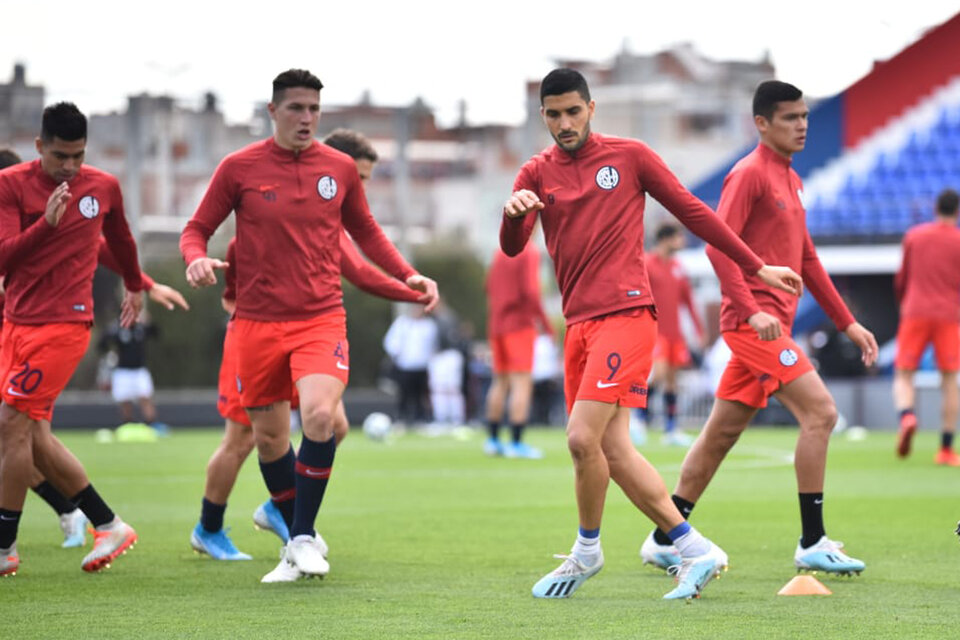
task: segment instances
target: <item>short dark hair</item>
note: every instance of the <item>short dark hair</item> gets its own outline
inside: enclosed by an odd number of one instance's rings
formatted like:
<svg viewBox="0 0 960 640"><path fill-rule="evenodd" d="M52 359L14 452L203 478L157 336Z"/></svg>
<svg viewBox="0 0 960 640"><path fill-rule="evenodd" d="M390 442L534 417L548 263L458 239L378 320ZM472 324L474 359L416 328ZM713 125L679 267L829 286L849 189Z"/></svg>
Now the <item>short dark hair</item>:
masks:
<svg viewBox="0 0 960 640"><path fill-rule="evenodd" d="M301 87L319 91L324 87L319 78L314 75L309 71L304 69L288 69L275 77L272 84L273 90L271 101L275 104L279 104L282 100L287 89Z"/></svg>
<svg viewBox="0 0 960 640"><path fill-rule="evenodd" d="M803 96L802 90L793 85L785 82L774 80L760 82L756 89L753 98L753 116L761 116L771 121L776 110L777 102L789 102L800 100Z"/></svg>
<svg viewBox="0 0 960 640"><path fill-rule="evenodd" d="M656 242L660 242L664 240L670 239L680 234L681 232L680 228L675 224L667 222L660 225L657 229L655 236Z"/></svg>
<svg viewBox="0 0 960 640"><path fill-rule="evenodd" d="M355 160L365 159L373 162L377 162L379 157L371 142L362 134L353 130L342 128L337 128L324 138L323 143L344 153L350 156Z"/></svg>
<svg viewBox="0 0 960 640"><path fill-rule="evenodd" d="M937 214L948 216L957 216L960 205L960 194L955 190L947 188L941 191L937 198L936 205Z"/></svg>
<svg viewBox="0 0 960 640"><path fill-rule="evenodd" d="M48 143L53 141L54 137L70 142L85 139L87 135L87 120L83 113L71 102L59 102L45 108L42 115L41 140Z"/></svg>
<svg viewBox="0 0 960 640"><path fill-rule="evenodd" d="M9 148L0 148L0 169L2 169L22 162L22 158L13 150Z"/></svg>
<svg viewBox="0 0 960 640"><path fill-rule="evenodd" d="M548 73L542 80L540 86L540 101L542 106L545 97L565 94L574 91L578 92L585 102L589 102L591 99L587 81L579 71L569 68L557 68Z"/></svg>

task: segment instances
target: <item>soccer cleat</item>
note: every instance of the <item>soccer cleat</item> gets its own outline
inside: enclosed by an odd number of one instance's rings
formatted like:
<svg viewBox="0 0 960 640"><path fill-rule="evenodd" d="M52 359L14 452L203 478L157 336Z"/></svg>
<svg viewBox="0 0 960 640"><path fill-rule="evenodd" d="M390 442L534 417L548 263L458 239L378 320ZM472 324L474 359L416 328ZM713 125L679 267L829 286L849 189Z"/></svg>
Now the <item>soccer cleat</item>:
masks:
<svg viewBox="0 0 960 640"><path fill-rule="evenodd" d="M865 569L865 564L861 561L847 556L842 550L843 544L823 536L817 543L807 548L803 548L799 543L795 553L795 565L799 571L823 571L829 573L845 575L858 574Z"/></svg>
<svg viewBox="0 0 960 640"><path fill-rule="evenodd" d="M490 437L485 441L483 450L485 455L492 456L504 456L504 446L498 439Z"/></svg>
<svg viewBox="0 0 960 640"><path fill-rule="evenodd" d="M222 529L216 532L209 532L198 522L191 534L190 543L193 549L199 553L204 553L217 560L250 560L251 556L238 550L233 543L226 531Z"/></svg>
<svg viewBox="0 0 960 640"><path fill-rule="evenodd" d="M901 419L898 436L897 451L897 455L902 458L906 457L910 454L913 436L917 428L917 420L914 414L906 414Z"/></svg>
<svg viewBox="0 0 960 640"><path fill-rule="evenodd" d="M0 577L15 576L18 570L20 562L18 554L15 541L8 549L0 549Z"/></svg>
<svg viewBox="0 0 960 640"><path fill-rule="evenodd" d="M254 511L253 518L255 528L271 532L278 536L283 543L289 542L289 531L286 523L282 515L279 510L269 498Z"/></svg>
<svg viewBox="0 0 960 640"><path fill-rule="evenodd" d="M133 528L122 521L119 517L115 517L114 521L100 529L93 529L94 542L92 551L82 560L82 570L89 572L96 572L110 567L112 561L132 548L137 540L137 535Z"/></svg>
<svg viewBox="0 0 960 640"><path fill-rule="evenodd" d="M707 540L710 547L707 552L699 556L681 559L681 563L670 568L668 572L676 575L677 585L674 589L663 596L664 599L688 599L699 598L702 591L711 579L720 577L721 572L727 569L728 563L728 556L722 549L712 542Z"/></svg>
<svg viewBox="0 0 960 640"><path fill-rule="evenodd" d="M324 577L329 571L330 567L325 558L328 552L327 545L320 536L298 535L286 544L286 559L298 569L304 576L315 576Z"/></svg>
<svg viewBox="0 0 960 640"><path fill-rule="evenodd" d="M591 566L585 565L582 560L572 553L570 555L554 554L554 558L563 559L563 563L556 569L539 580L532 588L533 597L544 598L565 598L571 596L584 582L602 569L604 562L602 551L600 551L596 562Z"/></svg>
<svg viewBox="0 0 960 640"><path fill-rule="evenodd" d="M649 564L668 572L670 567L682 564L682 559L677 549L674 545L663 545L658 543L654 537L654 532L651 532L644 541L640 549L639 553L644 565Z"/></svg>
<svg viewBox="0 0 960 640"><path fill-rule="evenodd" d="M543 458L543 453L538 449L522 442L517 442L506 445L504 452L504 456L508 458L541 459Z"/></svg>
<svg viewBox="0 0 960 640"><path fill-rule="evenodd" d="M685 448L690 447L693 442L693 438L689 435L678 430L676 430L664 434L661 441L663 445L681 447Z"/></svg>
<svg viewBox="0 0 960 640"><path fill-rule="evenodd" d="M287 544L280 550L280 561L278 565L261 579L261 583L271 583L294 582L300 579L303 575L297 567L289 559L287 553Z"/></svg>
<svg viewBox="0 0 960 640"><path fill-rule="evenodd" d="M82 547L85 543L86 526L88 521L86 517L80 509L76 509L73 511L59 516L59 524L64 536L64 540L62 544L62 548Z"/></svg>
<svg viewBox="0 0 960 640"><path fill-rule="evenodd" d="M934 460L935 464L954 467L960 466L960 456L953 449L945 448L941 448L935 455Z"/></svg>

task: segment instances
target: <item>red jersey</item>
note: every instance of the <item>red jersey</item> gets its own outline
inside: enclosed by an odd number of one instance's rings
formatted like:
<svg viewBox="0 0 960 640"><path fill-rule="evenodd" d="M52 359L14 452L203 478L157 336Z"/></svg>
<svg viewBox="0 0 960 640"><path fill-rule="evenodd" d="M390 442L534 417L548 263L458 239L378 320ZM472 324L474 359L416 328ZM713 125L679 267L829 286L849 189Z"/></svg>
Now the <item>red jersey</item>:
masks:
<svg viewBox="0 0 960 640"><path fill-rule="evenodd" d="M764 264L712 211L685 188L657 154L642 142L592 134L580 149L571 154L555 145L535 156L522 167L514 183L514 191L526 189L536 193L546 207L539 212L549 254L553 260L563 302L563 312L568 325L627 309L654 304L644 263L643 240L643 213L646 194L653 196L696 234L732 256L749 273L757 272ZM520 218L503 217L500 236L501 247L507 255L517 255L528 239L537 218L535 212Z"/></svg>
<svg viewBox="0 0 960 640"><path fill-rule="evenodd" d="M180 247L186 264L206 255L207 241L232 210L236 212L237 317L258 321L288 321L310 319L342 306L340 232L345 226L368 256L401 282L416 273L384 235L370 213L354 161L349 156L316 141L298 153L279 147L272 138L252 144L226 157L219 166L196 213L182 232Z"/></svg>
<svg viewBox="0 0 960 640"><path fill-rule="evenodd" d="M519 255L511 258L500 250L496 250L487 276L486 285L488 308L488 335L492 337L527 329L536 328L539 322L543 331L550 333L551 328L541 303L539 272L540 256L539 251L534 243L527 243Z"/></svg>
<svg viewBox="0 0 960 640"><path fill-rule="evenodd" d="M955 225L931 222L918 225L908 230L903 239L903 254L901 267L895 277L895 288L902 318L925 318L955 321L960 320L960 230Z"/></svg>
<svg viewBox="0 0 960 640"><path fill-rule="evenodd" d="M651 288L656 305L658 325L658 334L673 340L681 340L683 336L680 326L680 308L682 304L687 309L698 335L703 338L703 327L693 302L691 286L678 260L672 257L664 259L658 252L650 252L647 256L646 264Z"/></svg>
<svg viewBox="0 0 960 640"><path fill-rule="evenodd" d="M69 184L73 196L58 227L51 227L44 218L47 200L58 184L42 168L39 160L12 166L0 173L0 273L5 273L6 302L4 312L6 319L19 324L43 324L65 322L92 322L94 317L92 289L93 275L97 265L101 234L105 237L129 291L141 291L144 287L138 263L137 249L125 217L119 182L112 176L91 166L83 166Z"/></svg>
<svg viewBox="0 0 960 640"><path fill-rule="evenodd" d="M375 296L402 302L416 302L421 293L410 288L403 283L383 273L368 263L361 255L345 232L341 232L340 238L341 258L340 264L343 277L362 290ZM230 264L225 272L225 288L222 297L230 302L236 300L236 237L229 242L225 260Z"/></svg>
<svg viewBox="0 0 960 640"><path fill-rule="evenodd" d="M801 276L806 287L841 332L855 321L820 262L806 226L805 211L801 198L802 182L787 159L761 143L757 148L739 161L725 178L717 214L767 263L789 267ZM720 325L721 331L734 331L752 315L761 310L776 317L787 332L792 325L799 298L787 292L771 289L755 276L745 276L727 257L708 247L707 253L721 282L722 299Z"/></svg>

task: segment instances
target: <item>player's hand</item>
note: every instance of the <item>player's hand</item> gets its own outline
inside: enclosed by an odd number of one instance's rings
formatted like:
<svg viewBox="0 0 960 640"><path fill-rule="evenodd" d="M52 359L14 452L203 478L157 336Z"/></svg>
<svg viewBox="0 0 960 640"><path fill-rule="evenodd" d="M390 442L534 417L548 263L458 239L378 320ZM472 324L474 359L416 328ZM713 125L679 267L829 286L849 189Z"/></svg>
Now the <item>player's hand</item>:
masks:
<svg viewBox="0 0 960 640"><path fill-rule="evenodd" d="M855 322L843 331L861 350L863 363L868 367L873 365L876 361L879 353L879 347L874 335L858 322Z"/></svg>
<svg viewBox="0 0 960 640"><path fill-rule="evenodd" d="M788 267L765 265L755 274L769 286L788 292L796 296L802 295L803 285L801 277Z"/></svg>
<svg viewBox="0 0 960 640"><path fill-rule="evenodd" d="M748 323L757 333L760 339L764 341L771 341L779 338L782 334L782 328L778 319L770 314L762 311L759 311L748 318Z"/></svg>
<svg viewBox="0 0 960 640"><path fill-rule="evenodd" d="M63 182L56 187L48 199L44 216L47 223L52 227L58 226L66 210L67 204L70 200L71 194L67 183Z"/></svg>
<svg viewBox="0 0 960 640"><path fill-rule="evenodd" d="M412 289L423 292L423 294L417 300L417 302L424 305L424 311L428 313L434 310L439 302L439 296L437 283L433 280L420 274L417 274L409 277L406 281L406 285Z"/></svg>
<svg viewBox="0 0 960 640"><path fill-rule="evenodd" d="M519 218L525 216L533 211L537 211L542 210L545 206L536 194L528 190L521 190L516 192L509 198L504 206L504 213L507 217L514 218Z"/></svg>
<svg viewBox="0 0 960 640"><path fill-rule="evenodd" d="M138 320L143 304L143 297L142 292L132 292L125 289L123 301L121 305L120 324L122 328L128 328L134 325Z"/></svg>
<svg viewBox="0 0 960 640"><path fill-rule="evenodd" d="M186 270L186 278L188 283L195 288L212 285L216 284L217 280L215 270L228 268L229 263L217 259L206 257L201 257L190 263Z"/></svg>
<svg viewBox="0 0 960 640"><path fill-rule="evenodd" d="M167 285L159 283L155 283L148 293L148 297L153 301L163 306L169 310L174 310L175 306L178 306L185 310L189 310L189 305L181 293L175 289Z"/></svg>

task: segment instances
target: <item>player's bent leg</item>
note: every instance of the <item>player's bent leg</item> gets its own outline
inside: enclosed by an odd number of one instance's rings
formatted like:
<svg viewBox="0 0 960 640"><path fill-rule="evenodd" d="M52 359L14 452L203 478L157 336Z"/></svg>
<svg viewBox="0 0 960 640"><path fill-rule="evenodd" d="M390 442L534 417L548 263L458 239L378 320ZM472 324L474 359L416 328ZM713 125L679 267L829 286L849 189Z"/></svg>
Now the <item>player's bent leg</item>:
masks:
<svg viewBox="0 0 960 640"><path fill-rule="evenodd" d="M3 403L0 407L0 508L17 511L22 511L28 488L29 480L34 469L32 448L33 434L35 422L28 416Z"/></svg>
<svg viewBox="0 0 960 640"><path fill-rule="evenodd" d="M225 422L224 436L219 446L212 455L207 465L204 497L214 503L219 504L226 504L234 486L239 472L243 464L255 446L254 437L252 428L227 418Z"/></svg>
<svg viewBox="0 0 960 640"><path fill-rule="evenodd" d="M342 399L338 404L334 414L334 424L333 428L337 446L340 446L349 433L349 422L345 412L345 407Z"/></svg>
<svg viewBox="0 0 960 640"><path fill-rule="evenodd" d="M917 428L917 420L913 411L915 403L914 371L909 369L897 368L894 373L893 394L894 406L900 416L896 452L899 457L904 458L908 456L912 447L912 440Z"/></svg>
<svg viewBox="0 0 960 640"><path fill-rule="evenodd" d="M777 397L799 422L799 430L795 458L795 468L799 493L823 492L823 488L829 436L837 420L837 409L832 397L819 375L814 371L808 371L776 392Z"/></svg>
<svg viewBox="0 0 960 640"><path fill-rule="evenodd" d="M500 373L495 373L486 399L486 415L489 433L484 445L484 454L491 456L500 456L504 454L504 446L499 437L499 428L505 414L505 403L508 386L506 374Z"/></svg>

